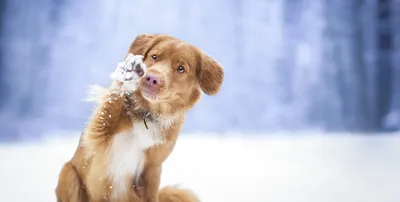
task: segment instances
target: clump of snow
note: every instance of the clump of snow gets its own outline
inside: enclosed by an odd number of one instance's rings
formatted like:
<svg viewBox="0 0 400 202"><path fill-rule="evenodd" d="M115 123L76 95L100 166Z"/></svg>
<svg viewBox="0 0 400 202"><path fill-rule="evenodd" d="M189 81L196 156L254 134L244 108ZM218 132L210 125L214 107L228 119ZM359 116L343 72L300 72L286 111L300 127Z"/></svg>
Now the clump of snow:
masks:
<svg viewBox="0 0 400 202"><path fill-rule="evenodd" d="M128 55L124 61L118 64L116 70L110 74L110 78L114 81L112 82L118 81L124 84L120 87L115 88L110 92L109 89L102 87L98 85L93 85L89 86L88 91L89 97L83 100L90 102L94 102L98 103L104 95L107 95L106 101L110 103L114 100L115 101L119 99L115 97L109 97L112 95L118 95L122 97L127 94L129 95L137 89L138 82L142 76L144 76L147 70L146 66L143 62L143 56L139 55L128 54ZM114 83L113 82L114 87L118 84Z"/></svg>
<svg viewBox="0 0 400 202"><path fill-rule="evenodd" d="M185 134L180 137L173 152L164 165L161 186L179 184L186 188L192 189L205 202L216 202L220 201L241 202L245 201L258 202L270 201L279 202L400 202L400 194L398 189L400 185L400 135L384 136L328 136L317 133L307 136L271 136L264 137L244 135L233 137L231 135L209 134L189 135ZM46 202L55 201L55 190L59 172L63 164L71 158L77 146L79 138L79 132L71 138L55 138L42 143L22 144L0 144L0 187L2 201L23 202Z"/></svg>
<svg viewBox="0 0 400 202"><path fill-rule="evenodd" d="M130 93L136 90L139 80L143 75L146 71L146 66L143 62L143 56L139 55L134 55L130 53L123 62L119 63L115 71L111 74L111 79L119 81L125 84L121 87L123 92L128 92Z"/></svg>

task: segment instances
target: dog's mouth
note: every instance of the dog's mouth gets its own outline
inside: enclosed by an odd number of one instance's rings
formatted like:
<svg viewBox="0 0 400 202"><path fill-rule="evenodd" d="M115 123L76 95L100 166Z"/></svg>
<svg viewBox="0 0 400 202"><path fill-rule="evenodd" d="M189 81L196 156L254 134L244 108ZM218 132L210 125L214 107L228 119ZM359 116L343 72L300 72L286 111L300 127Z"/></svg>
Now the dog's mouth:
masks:
<svg viewBox="0 0 400 202"><path fill-rule="evenodd" d="M156 102L165 101L168 99L164 97L159 94L161 93L156 90L152 89L152 88L145 85L141 85L140 88L141 93L142 97L149 101Z"/></svg>

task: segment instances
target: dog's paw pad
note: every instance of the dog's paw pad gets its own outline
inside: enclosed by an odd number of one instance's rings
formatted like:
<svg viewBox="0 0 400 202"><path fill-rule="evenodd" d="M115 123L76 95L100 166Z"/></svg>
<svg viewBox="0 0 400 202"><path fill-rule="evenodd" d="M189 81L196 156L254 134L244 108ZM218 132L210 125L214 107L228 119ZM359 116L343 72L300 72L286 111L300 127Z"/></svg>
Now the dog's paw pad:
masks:
<svg viewBox="0 0 400 202"><path fill-rule="evenodd" d="M146 70L146 66L143 62L143 56L139 55L128 54L128 55L124 61L118 64L116 70L112 73L111 78L122 83L122 90L126 92L131 92L136 90L137 86L138 83L141 77L145 74Z"/></svg>

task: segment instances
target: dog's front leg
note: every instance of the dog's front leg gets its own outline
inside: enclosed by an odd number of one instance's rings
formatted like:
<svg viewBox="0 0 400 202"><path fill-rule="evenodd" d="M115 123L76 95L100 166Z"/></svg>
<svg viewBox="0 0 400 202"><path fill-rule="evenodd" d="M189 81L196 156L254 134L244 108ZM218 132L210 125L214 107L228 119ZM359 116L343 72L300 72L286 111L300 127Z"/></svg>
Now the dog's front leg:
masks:
<svg viewBox="0 0 400 202"><path fill-rule="evenodd" d="M56 193L57 201L60 202L87 202L88 200L87 194L85 189L81 181L81 179L73 166L71 162L67 162L63 167L59 175L59 178L58 183L56 189Z"/></svg>
<svg viewBox="0 0 400 202"><path fill-rule="evenodd" d="M100 137L111 133L115 128L119 120L121 114L121 110L123 105L123 98L117 94L119 91L115 90L113 93L109 93L108 95L104 97L95 110L92 119L89 124L87 128L87 134L93 137Z"/></svg>
<svg viewBox="0 0 400 202"><path fill-rule="evenodd" d="M159 165L150 165L143 174L140 180L139 187L137 187L143 190L138 191L142 202L158 202L158 193L160 184L161 172L161 166Z"/></svg>
<svg viewBox="0 0 400 202"><path fill-rule="evenodd" d="M136 56L129 54L124 62L120 63L115 71L111 75L113 82L111 86L103 96L102 94L101 100L98 105L94 113L91 121L88 125L87 130L89 136L94 137L100 137L104 136L113 132L116 127L119 120L121 116L121 112L124 104L125 94L133 93L136 89L140 78L144 75L145 70L145 66L142 60L142 56Z"/></svg>

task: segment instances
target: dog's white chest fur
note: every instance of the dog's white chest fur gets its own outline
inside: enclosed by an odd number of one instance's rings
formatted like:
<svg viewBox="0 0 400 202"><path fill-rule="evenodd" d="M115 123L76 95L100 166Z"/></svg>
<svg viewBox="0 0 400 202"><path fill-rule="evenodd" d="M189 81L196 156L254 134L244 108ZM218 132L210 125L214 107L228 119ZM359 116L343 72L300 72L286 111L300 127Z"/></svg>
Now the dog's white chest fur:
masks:
<svg viewBox="0 0 400 202"><path fill-rule="evenodd" d="M110 162L108 171L109 177L112 183L112 195L124 194L129 186L133 185L133 181L129 181L129 179L135 179L136 184L143 169L145 158L145 150L157 144L162 143L162 139L159 133L159 128L158 124L148 123L148 130L143 121L138 121L133 124L133 130L131 131L115 135L113 139L110 154Z"/></svg>

